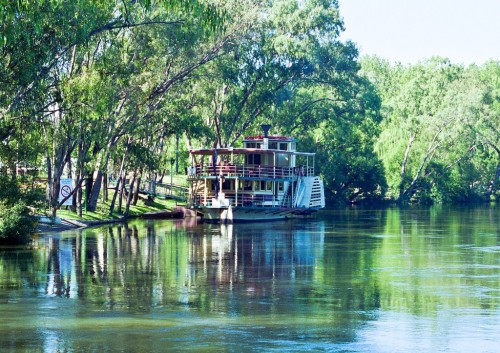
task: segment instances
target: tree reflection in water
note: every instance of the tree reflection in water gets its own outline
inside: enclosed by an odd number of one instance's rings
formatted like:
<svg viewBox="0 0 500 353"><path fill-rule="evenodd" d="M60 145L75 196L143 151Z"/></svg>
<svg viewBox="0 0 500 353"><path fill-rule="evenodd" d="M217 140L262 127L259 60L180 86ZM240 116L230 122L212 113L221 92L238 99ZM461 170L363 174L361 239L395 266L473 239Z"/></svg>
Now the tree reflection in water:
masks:
<svg viewBox="0 0 500 353"><path fill-rule="evenodd" d="M439 337L439 332L432 331L433 323L442 307L451 318L458 309L473 309L490 315L499 309L498 214L431 209L426 211L410 210L353 210L332 212L324 219L305 222L281 222L226 225L197 224L190 221L137 221L127 224L50 235L40 238L34 249L0 252L0 314L13 318L0 329L0 346L29 351L83 351L85 347L101 351L127 350L164 351L166 341L172 351L185 350L198 351L208 347L218 350L259 351L273 349L286 350L364 350L371 344L374 351L387 351L373 334L382 334L374 323L384 323L388 330L397 330L402 325L416 326L401 346L401 352L419 342L422 325L428 325L427 335ZM411 316L398 316L394 323L387 321L388 313L404 313ZM415 316L425 322L413 323Z"/></svg>

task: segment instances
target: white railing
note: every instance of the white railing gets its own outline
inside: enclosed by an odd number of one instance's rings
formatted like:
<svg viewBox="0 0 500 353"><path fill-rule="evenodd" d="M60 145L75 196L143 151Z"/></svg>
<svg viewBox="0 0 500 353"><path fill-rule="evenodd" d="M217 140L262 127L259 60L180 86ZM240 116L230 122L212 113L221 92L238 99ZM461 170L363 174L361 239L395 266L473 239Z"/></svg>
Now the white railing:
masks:
<svg viewBox="0 0 500 353"><path fill-rule="evenodd" d="M273 196L275 195L265 194L248 194L242 193L237 195L235 194L230 194L226 193L225 196L228 201L227 205L242 207L282 207L280 201ZM205 206L207 207L219 205L220 204L212 201L216 200L214 193L211 193L206 195L200 194L195 194L189 201L192 206Z"/></svg>
<svg viewBox="0 0 500 353"><path fill-rule="evenodd" d="M190 167L188 171L188 179L196 179L206 177L224 176L225 177L252 178L259 179L293 179L299 176L314 176L314 168L305 166L297 167L285 167L254 165L240 165L229 164L225 165L219 165L215 166L205 165Z"/></svg>

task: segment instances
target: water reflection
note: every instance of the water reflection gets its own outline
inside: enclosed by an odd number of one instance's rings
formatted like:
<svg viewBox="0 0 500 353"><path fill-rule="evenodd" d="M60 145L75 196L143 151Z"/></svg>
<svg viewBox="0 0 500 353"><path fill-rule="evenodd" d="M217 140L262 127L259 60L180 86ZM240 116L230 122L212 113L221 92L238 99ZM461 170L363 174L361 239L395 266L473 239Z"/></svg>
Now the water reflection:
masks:
<svg viewBox="0 0 500 353"><path fill-rule="evenodd" d="M448 341L461 339L465 348L469 340L484 341L482 347L489 348L486 337L499 328L500 308L499 209L450 210L442 207L423 210L350 210L330 212L316 221L223 225L198 224L187 221L136 221L128 224L52 235L41 238L34 250L0 252L0 314L11 319L0 327L0 346L20 351L231 351L388 351L403 352L419 346L421 351L465 351ZM474 323L473 327L463 323L463 317ZM459 338L455 330L466 333ZM443 334L449 343L442 344Z"/></svg>
<svg viewBox="0 0 500 353"><path fill-rule="evenodd" d="M44 259L46 265L47 281L36 285L40 295L44 295L84 299L114 306L119 305L134 309L136 304L145 310L162 304L176 302L177 293L172 293L172 288L187 288L182 295L189 294L191 304L202 301L201 296L206 296L207 292L199 293L199 287L210 287L224 292L236 290L242 282L246 293L264 291L265 283L257 284L268 279L292 281L298 279L310 281L314 278L314 267L321 265L324 248L325 227L324 222L315 222L305 226L288 222L252 226L226 225L221 226L203 225L193 228L180 227L174 222L147 222L85 231L80 233L50 236L46 239Z"/></svg>

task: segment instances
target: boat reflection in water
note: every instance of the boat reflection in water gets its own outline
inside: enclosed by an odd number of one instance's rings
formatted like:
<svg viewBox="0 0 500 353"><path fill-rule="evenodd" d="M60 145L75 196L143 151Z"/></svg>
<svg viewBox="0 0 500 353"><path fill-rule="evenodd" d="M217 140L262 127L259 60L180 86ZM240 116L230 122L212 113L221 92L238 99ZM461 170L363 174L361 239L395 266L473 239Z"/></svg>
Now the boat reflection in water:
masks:
<svg viewBox="0 0 500 353"><path fill-rule="evenodd" d="M500 293L498 249L499 215L489 210L447 212L438 209L432 211L398 210L329 212L325 218L306 222L284 221L243 224L201 224L177 220L145 221L40 237L34 250L0 251L0 314L3 319L0 328L0 347L17 352L94 352L135 351L141 352L218 351L257 352L264 351L364 351L377 352L440 351L495 351L500 331Z"/></svg>
<svg viewBox="0 0 500 353"><path fill-rule="evenodd" d="M235 282L248 284L244 291L256 291L265 286L263 280L271 279L276 280L293 280L299 272L304 275L312 274L313 268L318 262L323 251L324 233L324 224L320 222L311 223L307 232L299 232L294 222L275 222L271 223L261 223L257 226L248 227L230 224L214 227L213 232L210 236L211 240L210 246L203 244L203 257L204 265L211 261L216 268L216 276L217 282L233 284ZM256 285L255 281L260 282L260 286ZM306 278L311 279L308 275Z"/></svg>
<svg viewBox="0 0 500 353"><path fill-rule="evenodd" d="M317 264L323 251L324 235L324 222L313 222L306 224L308 232L301 232L296 223L287 221L255 224L250 228L242 224L201 225L190 221L181 221L147 222L142 225L135 224L84 231L76 236L70 235L47 237L45 252L42 257L49 272L45 286L37 288L41 294L70 297L69 298L90 296L90 292L95 294L95 288L106 288L110 301L122 291L132 288L137 280L141 280L142 289L153 292L152 288L172 284L172 280L179 280L178 285L183 285L186 281L197 286L203 286L203 279L219 280L225 283L232 282L235 277L240 281L246 277L254 278L287 275L292 279L298 271L302 271ZM144 272L154 274L145 276ZM149 289L143 287L150 284Z"/></svg>

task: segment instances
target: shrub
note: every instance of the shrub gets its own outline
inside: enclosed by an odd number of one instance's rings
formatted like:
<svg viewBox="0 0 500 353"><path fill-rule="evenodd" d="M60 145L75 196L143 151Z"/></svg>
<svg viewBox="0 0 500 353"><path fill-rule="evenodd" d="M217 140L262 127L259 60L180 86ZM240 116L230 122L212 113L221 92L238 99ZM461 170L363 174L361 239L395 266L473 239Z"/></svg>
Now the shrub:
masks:
<svg viewBox="0 0 500 353"><path fill-rule="evenodd" d="M22 200L9 207L5 201L0 201L0 243L16 244L25 243L30 241L30 236L36 229L37 219L29 214L29 210Z"/></svg>
<svg viewBox="0 0 500 353"><path fill-rule="evenodd" d="M40 191L36 189L30 189L22 188L18 181L7 176L0 176L0 243L16 244L30 242L30 236L36 229L37 222L35 218L31 216L27 205L36 206L41 198Z"/></svg>

